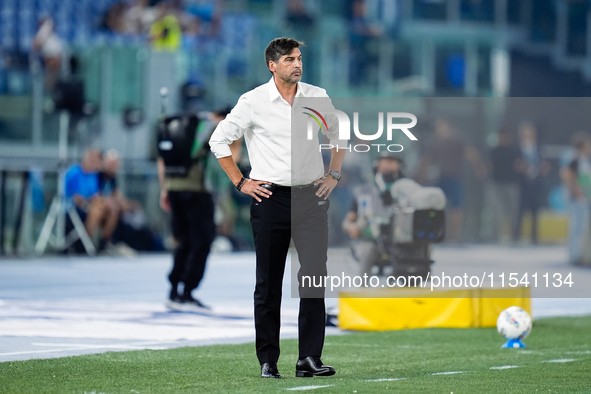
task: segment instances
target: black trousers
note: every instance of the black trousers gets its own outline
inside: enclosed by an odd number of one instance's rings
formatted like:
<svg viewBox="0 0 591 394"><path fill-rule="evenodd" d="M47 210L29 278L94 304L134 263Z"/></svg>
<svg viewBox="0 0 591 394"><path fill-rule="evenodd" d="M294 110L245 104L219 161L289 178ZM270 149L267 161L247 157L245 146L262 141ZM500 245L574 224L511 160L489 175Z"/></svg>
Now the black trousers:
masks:
<svg viewBox="0 0 591 394"><path fill-rule="evenodd" d="M542 206L543 186L541 180L537 179L532 181L528 180L522 180L520 184L519 209L517 217L514 226L513 236L515 241L519 241L521 235L523 215L527 212L531 212L531 238L533 243L537 245L538 239L538 213Z"/></svg>
<svg viewBox="0 0 591 394"><path fill-rule="evenodd" d="M172 233L178 243L174 253L174 264L169 279L173 287L183 282L185 293L197 288L204 274L207 258L216 233L214 219L214 204L211 195L206 192L174 191L168 191L172 217Z"/></svg>
<svg viewBox="0 0 591 394"><path fill-rule="evenodd" d="M298 325L299 349L299 357L315 356L320 357L323 349L325 330L325 314L324 289L313 289L311 293L302 291L301 278L305 275L326 275L327 248L328 242L328 221L327 212L330 204L328 200L315 196L315 188L310 187L302 189L278 187L269 199L263 198L261 204L253 199L251 206L251 221L254 237L256 253L256 285L254 294L256 341L256 352L260 363L277 362L279 357L280 311L285 262L292 237L299 257L300 267L298 274L300 297Z"/></svg>

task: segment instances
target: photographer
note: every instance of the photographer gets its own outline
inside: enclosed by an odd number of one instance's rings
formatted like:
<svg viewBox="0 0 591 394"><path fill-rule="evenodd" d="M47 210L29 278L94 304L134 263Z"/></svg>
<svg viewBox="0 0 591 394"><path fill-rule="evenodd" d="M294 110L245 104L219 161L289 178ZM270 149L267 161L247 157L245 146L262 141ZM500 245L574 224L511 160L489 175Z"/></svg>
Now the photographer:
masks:
<svg viewBox="0 0 591 394"><path fill-rule="evenodd" d="M84 223L86 231L92 239L97 228L100 228L99 252L103 250L107 246L116 227L119 219L119 211L107 203L107 199L101 194L99 172L103 166L101 152L95 149L87 149L85 152L81 162L69 168L65 176L65 194L66 198L71 199L75 205L78 214Z"/></svg>
<svg viewBox="0 0 591 394"><path fill-rule="evenodd" d="M374 265L379 265L380 274L383 274L382 255L376 239L383 227L388 225L393 198L390 192L393 183L404 176L401 171L402 159L389 153L384 153L377 158L374 167L375 178L373 183L361 185L355 188L353 192L353 201L350 209L346 216L342 226L344 231L350 236L353 241L352 247L355 256L360 264L360 275L366 274L370 275Z"/></svg>

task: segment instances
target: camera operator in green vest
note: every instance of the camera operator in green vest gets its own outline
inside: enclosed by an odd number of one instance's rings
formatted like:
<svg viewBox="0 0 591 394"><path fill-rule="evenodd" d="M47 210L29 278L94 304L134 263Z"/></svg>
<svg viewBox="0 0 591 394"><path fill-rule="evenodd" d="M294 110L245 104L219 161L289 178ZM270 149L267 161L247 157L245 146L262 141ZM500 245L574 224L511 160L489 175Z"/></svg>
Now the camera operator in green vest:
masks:
<svg viewBox="0 0 591 394"><path fill-rule="evenodd" d="M212 129L207 123L192 115L176 115L162 118L158 124L158 172L161 189L160 205L163 210L171 213L172 234L177 244L174 253L174 264L168 278L171 284L171 288L167 305L172 310L199 310L208 307L192 296L192 291L198 287L204 275L208 255L216 234L214 219L214 201L205 184L206 170L210 152L208 142Z"/></svg>

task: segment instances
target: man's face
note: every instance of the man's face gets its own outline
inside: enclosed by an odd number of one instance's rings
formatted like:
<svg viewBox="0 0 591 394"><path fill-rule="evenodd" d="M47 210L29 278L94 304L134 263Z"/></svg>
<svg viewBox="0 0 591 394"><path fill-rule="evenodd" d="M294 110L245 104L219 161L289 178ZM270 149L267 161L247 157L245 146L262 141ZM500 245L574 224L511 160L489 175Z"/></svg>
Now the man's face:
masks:
<svg viewBox="0 0 591 394"><path fill-rule="evenodd" d="M87 151L83 160L83 165L86 171L91 172L96 172L101 170L102 166L102 160L100 152L92 150Z"/></svg>
<svg viewBox="0 0 591 394"><path fill-rule="evenodd" d="M382 158L378 163L377 172L381 174L391 174L396 173L400 170L400 166L398 161L390 158Z"/></svg>
<svg viewBox="0 0 591 394"><path fill-rule="evenodd" d="M521 141L525 143L526 142L535 143L536 139L536 130L532 123L527 122L522 124L520 129L519 134Z"/></svg>
<svg viewBox="0 0 591 394"><path fill-rule="evenodd" d="M294 48L289 54L281 56L277 63L270 61L269 66L270 71L277 77L286 82L292 84L296 84L301 80L302 72L302 56L299 48Z"/></svg>
<svg viewBox="0 0 591 394"><path fill-rule="evenodd" d="M436 123L435 128L435 134L440 138L445 139L451 137L452 135L451 125L445 120L444 120L439 119Z"/></svg>
<svg viewBox="0 0 591 394"><path fill-rule="evenodd" d="M105 160L104 166L104 170L108 173L112 175L116 175L118 171L120 165L120 161L119 158L110 158L107 160Z"/></svg>

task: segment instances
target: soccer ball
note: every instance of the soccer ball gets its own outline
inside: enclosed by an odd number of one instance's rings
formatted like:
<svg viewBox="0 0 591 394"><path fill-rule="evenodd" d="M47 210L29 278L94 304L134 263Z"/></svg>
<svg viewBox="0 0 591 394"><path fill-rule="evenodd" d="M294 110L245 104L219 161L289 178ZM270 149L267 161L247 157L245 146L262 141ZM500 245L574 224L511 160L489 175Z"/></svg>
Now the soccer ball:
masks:
<svg viewBox="0 0 591 394"><path fill-rule="evenodd" d="M497 321L497 330L506 340L519 340L528 336L531 331L532 325L532 320L529 314L523 309L516 306L512 306L501 312Z"/></svg>

